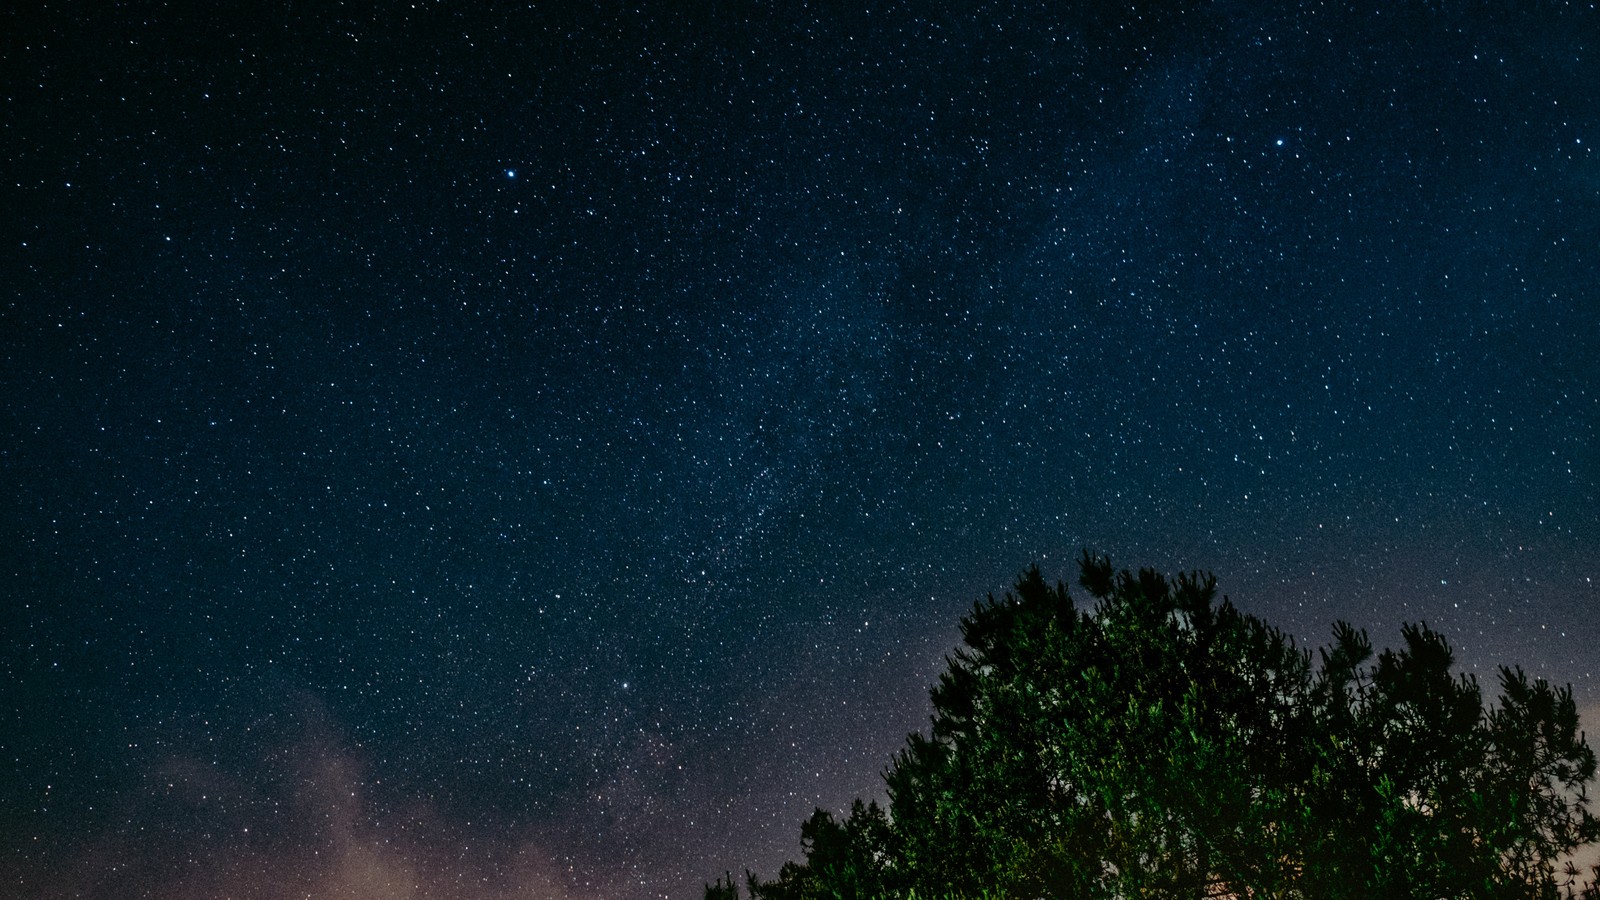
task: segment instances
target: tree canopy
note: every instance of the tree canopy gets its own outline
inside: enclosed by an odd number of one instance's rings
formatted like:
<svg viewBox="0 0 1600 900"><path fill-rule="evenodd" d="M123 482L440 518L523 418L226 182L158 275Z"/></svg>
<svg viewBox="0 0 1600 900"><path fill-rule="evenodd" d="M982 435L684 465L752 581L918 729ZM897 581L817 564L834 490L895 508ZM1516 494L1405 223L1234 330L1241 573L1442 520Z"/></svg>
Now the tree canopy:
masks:
<svg viewBox="0 0 1600 900"><path fill-rule="evenodd" d="M931 733L912 734L885 773L888 808L858 801L842 821L820 809L801 827L804 861L786 863L770 882L747 873L745 888L754 900L981 897L1600 898L1594 883L1580 884L1570 854L1600 839L1587 797L1597 760L1580 729L1572 693L1510 667L1499 670L1499 698L1488 707L1475 677L1454 673L1452 651L1443 637L1420 623L1402 629L1403 646L1375 654L1367 635L1346 623L1335 624L1332 644L1313 655L1267 623L1218 598L1214 576L1129 571L1084 553L1079 582L1093 601L1085 608L1032 567L1001 600L990 596L960 620L962 643L934 688ZM740 888L731 875L706 888L706 900L737 900Z"/></svg>

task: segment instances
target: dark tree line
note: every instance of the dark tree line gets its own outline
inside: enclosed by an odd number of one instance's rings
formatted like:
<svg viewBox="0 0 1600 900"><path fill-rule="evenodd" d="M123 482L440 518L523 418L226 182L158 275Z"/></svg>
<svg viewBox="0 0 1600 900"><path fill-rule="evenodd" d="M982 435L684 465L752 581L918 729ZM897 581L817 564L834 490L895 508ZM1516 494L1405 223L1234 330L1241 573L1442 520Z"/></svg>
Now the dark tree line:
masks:
<svg viewBox="0 0 1600 900"><path fill-rule="evenodd" d="M785 863L773 881L746 874L746 891L756 900L982 897L1600 898L1565 859L1600 839L1600 822L1589 812L1586 791L1596 772L1596 756L1580 732L1573 694L1511 668L1500 669L1500 697L1486 709L1477 680L1452 673L1452 653L1443 637L1421 625L1403 629L1403 647L1375 654L1366 634L1340 622L1331 646L1313 655L1261 620L1217 599L1213 576L1116 572L1109 561L1084 554L1080 582L1094 600L1086 610L1032 568L1003 599L979 603L961 621L962 644L931 693L935 711L930 735L912 734L885 774L889 808L858 802L842 821L820 809L800 828L805 861ZM738 900L740 889L731 875L707 887L706 900Z"/></svg>

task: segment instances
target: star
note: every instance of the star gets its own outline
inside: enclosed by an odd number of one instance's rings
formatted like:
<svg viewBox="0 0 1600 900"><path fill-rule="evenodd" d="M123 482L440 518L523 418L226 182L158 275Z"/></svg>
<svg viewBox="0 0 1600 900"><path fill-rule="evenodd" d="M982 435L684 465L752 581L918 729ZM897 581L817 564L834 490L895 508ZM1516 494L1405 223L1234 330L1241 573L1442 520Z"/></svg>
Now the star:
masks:
<svg viewBox="0 0 1600 900"><path fill-rule="evenodd" d="M143 73L144 52L51 7L22 22L29 104L7 135L23 168L8 187L5 377L38 390L0 392L0 572L7 580L0 721L27 729L7 745L0 834L59 832L32 845L38 878L0 894L69 895L78 860L147 860L163 897L225 893L258 858L320 880L324 833L248 798L317 805L285 771L346 773L321 787L381 811L439 803L435 832L472 838L498 891L435 890L468 900L513 893L512 879L558 880L571 896L689 897L726 868L776 872L813 807L848 809L916 728L962 612L1033 563L1071 584L1081 548L1164 570L1211 569L1234 599L1314 647L1348 619L1386 647L1408 620L1449 631L1464 673L1517 663L1575 687L1579 704L1600 714L1600 535L1592 359L1600 359L1593 204L1579 204L1599 123L1587 84L1546 61L1582 57L1584 31L1537 3L1511 17L1414 13L1440 26L1393 34L1309 5L1255 1L1188 17L1046 8L938 36L917 16L703 15L525 15L426 5L359 24L307 12L306 40L281 41L249 19L152 11L140 33L184 49L184 78L140 80L140 95L66 76L91 58L106 71ZM187 795L144 796L173 772L238 799L214 819L177 817ZM630 765L697 760L704 777L642 782ZM188 884L182 859L216 851L216 891ZM622 787L639 802L627 815L595 811L592 790ZM365 848L388 834L371 823L338 836ZM1489 48L1495 66L1432 67ZM224 849L212 837L249 825L251 845ZM538 871L492 872L523 847ZM389 875L427 868L358 853ZM333 133L371 152L316 152ZM112 828L106 807L155 816ZM157 821L170 832L149 848L134 836ZM409 850L455 860L442 838ZM1254 50L1263 21L1283 49Z"/></svg>

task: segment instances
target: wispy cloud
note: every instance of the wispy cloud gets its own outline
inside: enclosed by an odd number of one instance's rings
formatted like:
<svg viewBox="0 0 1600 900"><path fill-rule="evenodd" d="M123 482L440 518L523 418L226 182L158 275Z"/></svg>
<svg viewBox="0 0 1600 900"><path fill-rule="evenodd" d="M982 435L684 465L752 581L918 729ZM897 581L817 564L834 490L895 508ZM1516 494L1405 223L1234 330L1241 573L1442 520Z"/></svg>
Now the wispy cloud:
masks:
<svg viewBox="0 0 1600 900"><path fill-rule="evenodd" d="M531 836L492 837L443 815L430 804L418 801L400 810L381 810L369 795L369 760L343 736L319 705L308 701L298 723L267 742L243 770L229 771L191 754L170 754L152 766L122 799L113 825L79 844L68 859L8 874L0 891L20 890L33 897L288 900L335 898L342 900L587 900L600 894L580 883L583 876Z"/></svg>

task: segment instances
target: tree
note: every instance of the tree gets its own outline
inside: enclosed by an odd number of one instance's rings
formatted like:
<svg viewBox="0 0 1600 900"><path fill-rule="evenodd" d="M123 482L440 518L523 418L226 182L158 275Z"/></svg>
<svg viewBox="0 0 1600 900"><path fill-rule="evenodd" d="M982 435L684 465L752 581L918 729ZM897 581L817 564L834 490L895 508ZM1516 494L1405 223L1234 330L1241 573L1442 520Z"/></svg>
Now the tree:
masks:
<svg viewBox="0 0 1600 900"><path fill-rule="evenodd" d="M1288 637L1217 597L1212 575L1115 571L1109 560L1083 555L1079 581L1095 602L1085 610L1032 567L1000 601L990 596L961 620L962 643L932 692L934 714L930 735L912 734L885 774L889 809L857 803L842 823L820 809L801 829L805 862L786 864L771 883L749 875L747 888L756 900L888 897L1396 897L1593 898L1597 890L1556 869L1563 856L1600 838L1586 795L1597 763L1578 726L1572 694L1514 669L1501 670L1499 702L1486 711L1475 679L1454 675L1448 642L1424 625L1405 626L1403 648L1374 655L1366 634L1340 622L1317 664ZM734 900L732 879L707 888L707 900Z"/></svg>
<svg viewBox="0 0 1600 900"><path fill-rule="evenodd" d="M883 810L875 803L864 805L857 799L844 823L836 822L831 813L818 809L801 828L802 847L806 857L805 864L785 863L775 881L762 882L752 875L748 879L751 896L760 900L868 900L886 895L885 877L887 865L884 850L888 842L889 822ZM736 900L736 894L727 900Z"/></svg>

